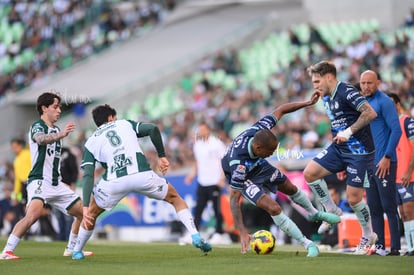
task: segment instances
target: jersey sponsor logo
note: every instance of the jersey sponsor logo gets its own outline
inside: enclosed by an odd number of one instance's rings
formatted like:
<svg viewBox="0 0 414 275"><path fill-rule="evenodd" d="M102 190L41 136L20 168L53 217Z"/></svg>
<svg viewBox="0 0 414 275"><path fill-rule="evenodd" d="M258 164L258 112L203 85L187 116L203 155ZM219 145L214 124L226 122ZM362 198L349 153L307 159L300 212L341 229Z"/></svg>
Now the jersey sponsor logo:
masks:
<svg viewBox="0 0 414 275"><path fill-rule="evenodd" d="M260 192L260 188L257 186L253 184L249 185L246 189L246 194L247 194L249 198L254 198L254 196Z"/></svg>
<svg viewBox="0 0 414 275"><path fill-rule="evenodd" d="M54 149L48 146L47 150L46 151L49 157L50 156L54 154Z"/></svg>
<svg viewBox="0 0 414 275"><path fill-rule="evenodd" d="M113 155L117 154L118 152L126 150L125 149L125 147L123 146L121 147L116 149L113 153Z"/></svg>
<svg viewBox="0 0 414 275"><path fill-rule="evenodd" d="M351 167L347 167L346 171L351 174L357 174L357 169Z"/></svg>
<svg viewBox="0 0 414 275"><path fill-rule="evenodd" d="M267 129L268 129L272 128L272 124L269 122L265 120L262 120L259 122L260 126L261 126Z"/></svg>
<svg viewBox="0 0 414 275"><path fill-rule="evenodd" d="M103 196L108 198L110 196L104 192L101 188L98 188L97 191L99 194Z"/></svg>
<svg viewBox="0 0 414 275"><path fill-rule="evenodd" d="M341 130L345 129L347 125L346 120L346 118L342 118L333 120L332 119L331 126L333 129Z"/></svg>
<svg viewBox="0 0 414 275"><path fill-rule="evenodd" d="M414 122L410 122L412 123L408 124L407 128L410 129L414 129Z"/></svg>
<svg viewBox="0 0 414 275"><path fill-rule="evenodd" d="M316 158L321 159L327 154L327 150L325 148L324 150L317 154Z"/></svg>
<svg viewBox="0 0 414 275"><path fill-rule="evenodd" d="M270 182L272 182L276 180L278 178L283 176L283 174L278 170L276 170L272 175L270 179Z"/></svg>
<svg viewBox="0 0 414 275"><path fill-rule="evenodd" d="M111 173L113 173L117 171L125 168L132 165L132 159L133 158L129 157L126 158L124 154L122 154L114 157L114 165L111 166Z"/></svg>
<svg viewBox="0 0 414 275"><path fill-rule="evenodd" d="M348 94L346 98L349 102L351 99L352 99L356 96L360 95L358 92L354 91L353 91L349 93ZM350 90L354 90L351 88L347 88L346 91L348 92Z"/></svg>
<svg viewBox="0 0 414 275"><path fill-rule="evenodd" d="M360 178L357 176L351 180L352 182L361 183L362 182Z"/></svg>
<svg viewBox="0 0 414 275"><path fill-rule="evenodd" d="M242 142L243 138L244 137L241 137L237 138L234 142L234 147L236 148L240 146Z"/></svg>

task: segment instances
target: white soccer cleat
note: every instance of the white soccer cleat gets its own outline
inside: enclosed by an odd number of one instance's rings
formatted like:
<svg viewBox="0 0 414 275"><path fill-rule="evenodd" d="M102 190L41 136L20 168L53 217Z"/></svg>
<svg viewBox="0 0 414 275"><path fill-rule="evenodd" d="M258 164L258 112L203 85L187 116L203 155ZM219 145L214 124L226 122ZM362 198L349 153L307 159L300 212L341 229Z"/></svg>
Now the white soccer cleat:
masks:
<svg viewBox="0 0 414 275"><path fill-rule="evenodd" d="M15 255L13 251L7 251L1 254L0 255L0 260L20 260L21 258Z"/></svg>
<svg viewBox="0 0 414 275"><path fill-rule="evenodd" d="M361 239L360 243L357 246L355 251L354 252L355 255L367 255L371 250L374 245L375 247L375 244L378 238L376 233L373 232L371 236L368 238L363 236Z"/></svg>
<svg viewBox="0 0 414 275"><path fill-rule="evenodd" d="M192 239L191 234L187 233L186 232L183 236L178 239L179 246L180 245L182 246L187 245L191 245L192 243Z"/></svg>
<svg viewBox="0 0 414 275"><path fill-rule="evenodd" d="M63 256L67 257L72 256L73 252L73 251L67 248L66 248L63 254ZM93 252L89 251L82 251L84 256L93 256L94 254Z"/></svg>
<svg viewBox="0 0 414 275"><path fill-rule="evenodd" d="M232 244L232 241L230 237L227 233L220 234L218 233L214 233L211 238L210 238L208 242L212 245L227 245Z"/></svg>

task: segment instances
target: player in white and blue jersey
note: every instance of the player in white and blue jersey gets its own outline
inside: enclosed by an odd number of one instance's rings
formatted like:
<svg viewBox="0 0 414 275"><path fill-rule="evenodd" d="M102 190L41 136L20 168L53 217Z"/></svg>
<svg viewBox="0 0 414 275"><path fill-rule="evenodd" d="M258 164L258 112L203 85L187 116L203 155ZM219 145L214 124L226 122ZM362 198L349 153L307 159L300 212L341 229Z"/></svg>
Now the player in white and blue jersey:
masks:
<svg viewBox="0 0 414 275"><path fill-rule="evenodd" d="M308 251L307 257L313 257L318 256L319 252L317 246L310 240L305 237L295 223L287 216L282 211L281 207L275 200L270 197L268 193L273 192L280 191L290 196L293 201L301 206L308 211L310 219L316 221L324 220L334 224L340 221L339 216L329 213L321 212L314 208L305 193L292 184L286 176L265 159L273 154L278 145L278 141L270 129L272 129L283 115L314 104L318 101L319 97L318 93L314 93L310 101L299 102L295 102L283 104L274 110L272 114L266 115L234 139L222 160L222 167L226 178L231 187L230 196L230 205L235 224L240 233L241 251L244 254L249 246L250 236L247 229L244 224L241 210L239 202L242 197L258 207L264 209L271 217L276 225L287 234L302 244Z"/></svg>
<svg viewBox="0 0 414 275"><path fill-rule="evenodd" d="M377 115L366 99L352 86L337 80L335 65L325 60L309 67L308 72L312 79L313 87L323 98L324 106L331 123L333 143L317 155L314 159L309 162L304 171L304 175L313 192L328 212L342 214L330 196L326 183L322 179L329 174L346 171L346 181L347 185L346 192L349 203L355 213L362 228L362 238L354 254L366 254L377 239L377 235L372 231L371 224L370 210L363 198L364 192L374 169L374 144L369 124Z"/></svg>

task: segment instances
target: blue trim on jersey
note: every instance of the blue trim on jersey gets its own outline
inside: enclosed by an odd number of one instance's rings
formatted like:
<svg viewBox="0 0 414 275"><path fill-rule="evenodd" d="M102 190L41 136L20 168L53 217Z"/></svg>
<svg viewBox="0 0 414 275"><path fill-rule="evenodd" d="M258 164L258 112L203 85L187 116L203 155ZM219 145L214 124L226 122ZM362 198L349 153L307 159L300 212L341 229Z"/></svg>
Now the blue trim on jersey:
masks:
<svg viewBox="0 0 414 275"><path fill-rule="evenodd" d="M248 142L248 146L247 147L250 158L253 159L258 158L254 155L252 147L253 139L255 138L251 138Z"/></svg>
<svg viewBox="0 0 414 275"><path fill-rule="evenodd" d="M357 106L356 108L359 112L360 107L364 104L368 102L367 100L365 100L361 101Z"/></svg>
<svg viewBox="0 0 414 275"><path fill-rule="evenodd" d="M341 82L339 81L338 81L332 94L331 97L334 98L336 94L338 87Z"/></svg>
<svg viewBox="0 0 414 275"><path fill-rule="evenodd" d="M240 160L232 160L229 162L229 166L237 165L240 164Z"/></svg>

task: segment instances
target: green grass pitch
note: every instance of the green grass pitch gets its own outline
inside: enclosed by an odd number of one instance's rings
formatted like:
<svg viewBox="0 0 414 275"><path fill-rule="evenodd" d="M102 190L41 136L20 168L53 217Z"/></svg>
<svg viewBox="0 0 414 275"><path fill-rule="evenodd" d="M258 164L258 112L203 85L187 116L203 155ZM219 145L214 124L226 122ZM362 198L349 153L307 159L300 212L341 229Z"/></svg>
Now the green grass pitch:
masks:
<svg viewBox="0 0 414 275"><path fill-rule="evenodd" d="M300 246L279 246L269 255L257 255L250 251L245 255L241 255L239 243L229 246L215 246L209 255L203 256L198 249L188 246L180 246L175 243L142 243L99 241L90 241L86 248L96 254L81 261L74 261L69 257L63 257L62 255L66 242L46 242L22 241L14 252L23 259L16 261L0 261L0 275L6 275L11 274L16 275L55 274L60 275L69 274L74 275L113 274L117 275L138 274L227 274L315 274L319 275L328 274L332 275L347 274L414 274L414 257L406 257L358 256L334 253L322 253L318 258L307 258L305 249ZM0 245L2 248L6 239L0 239Z"/></svg>

